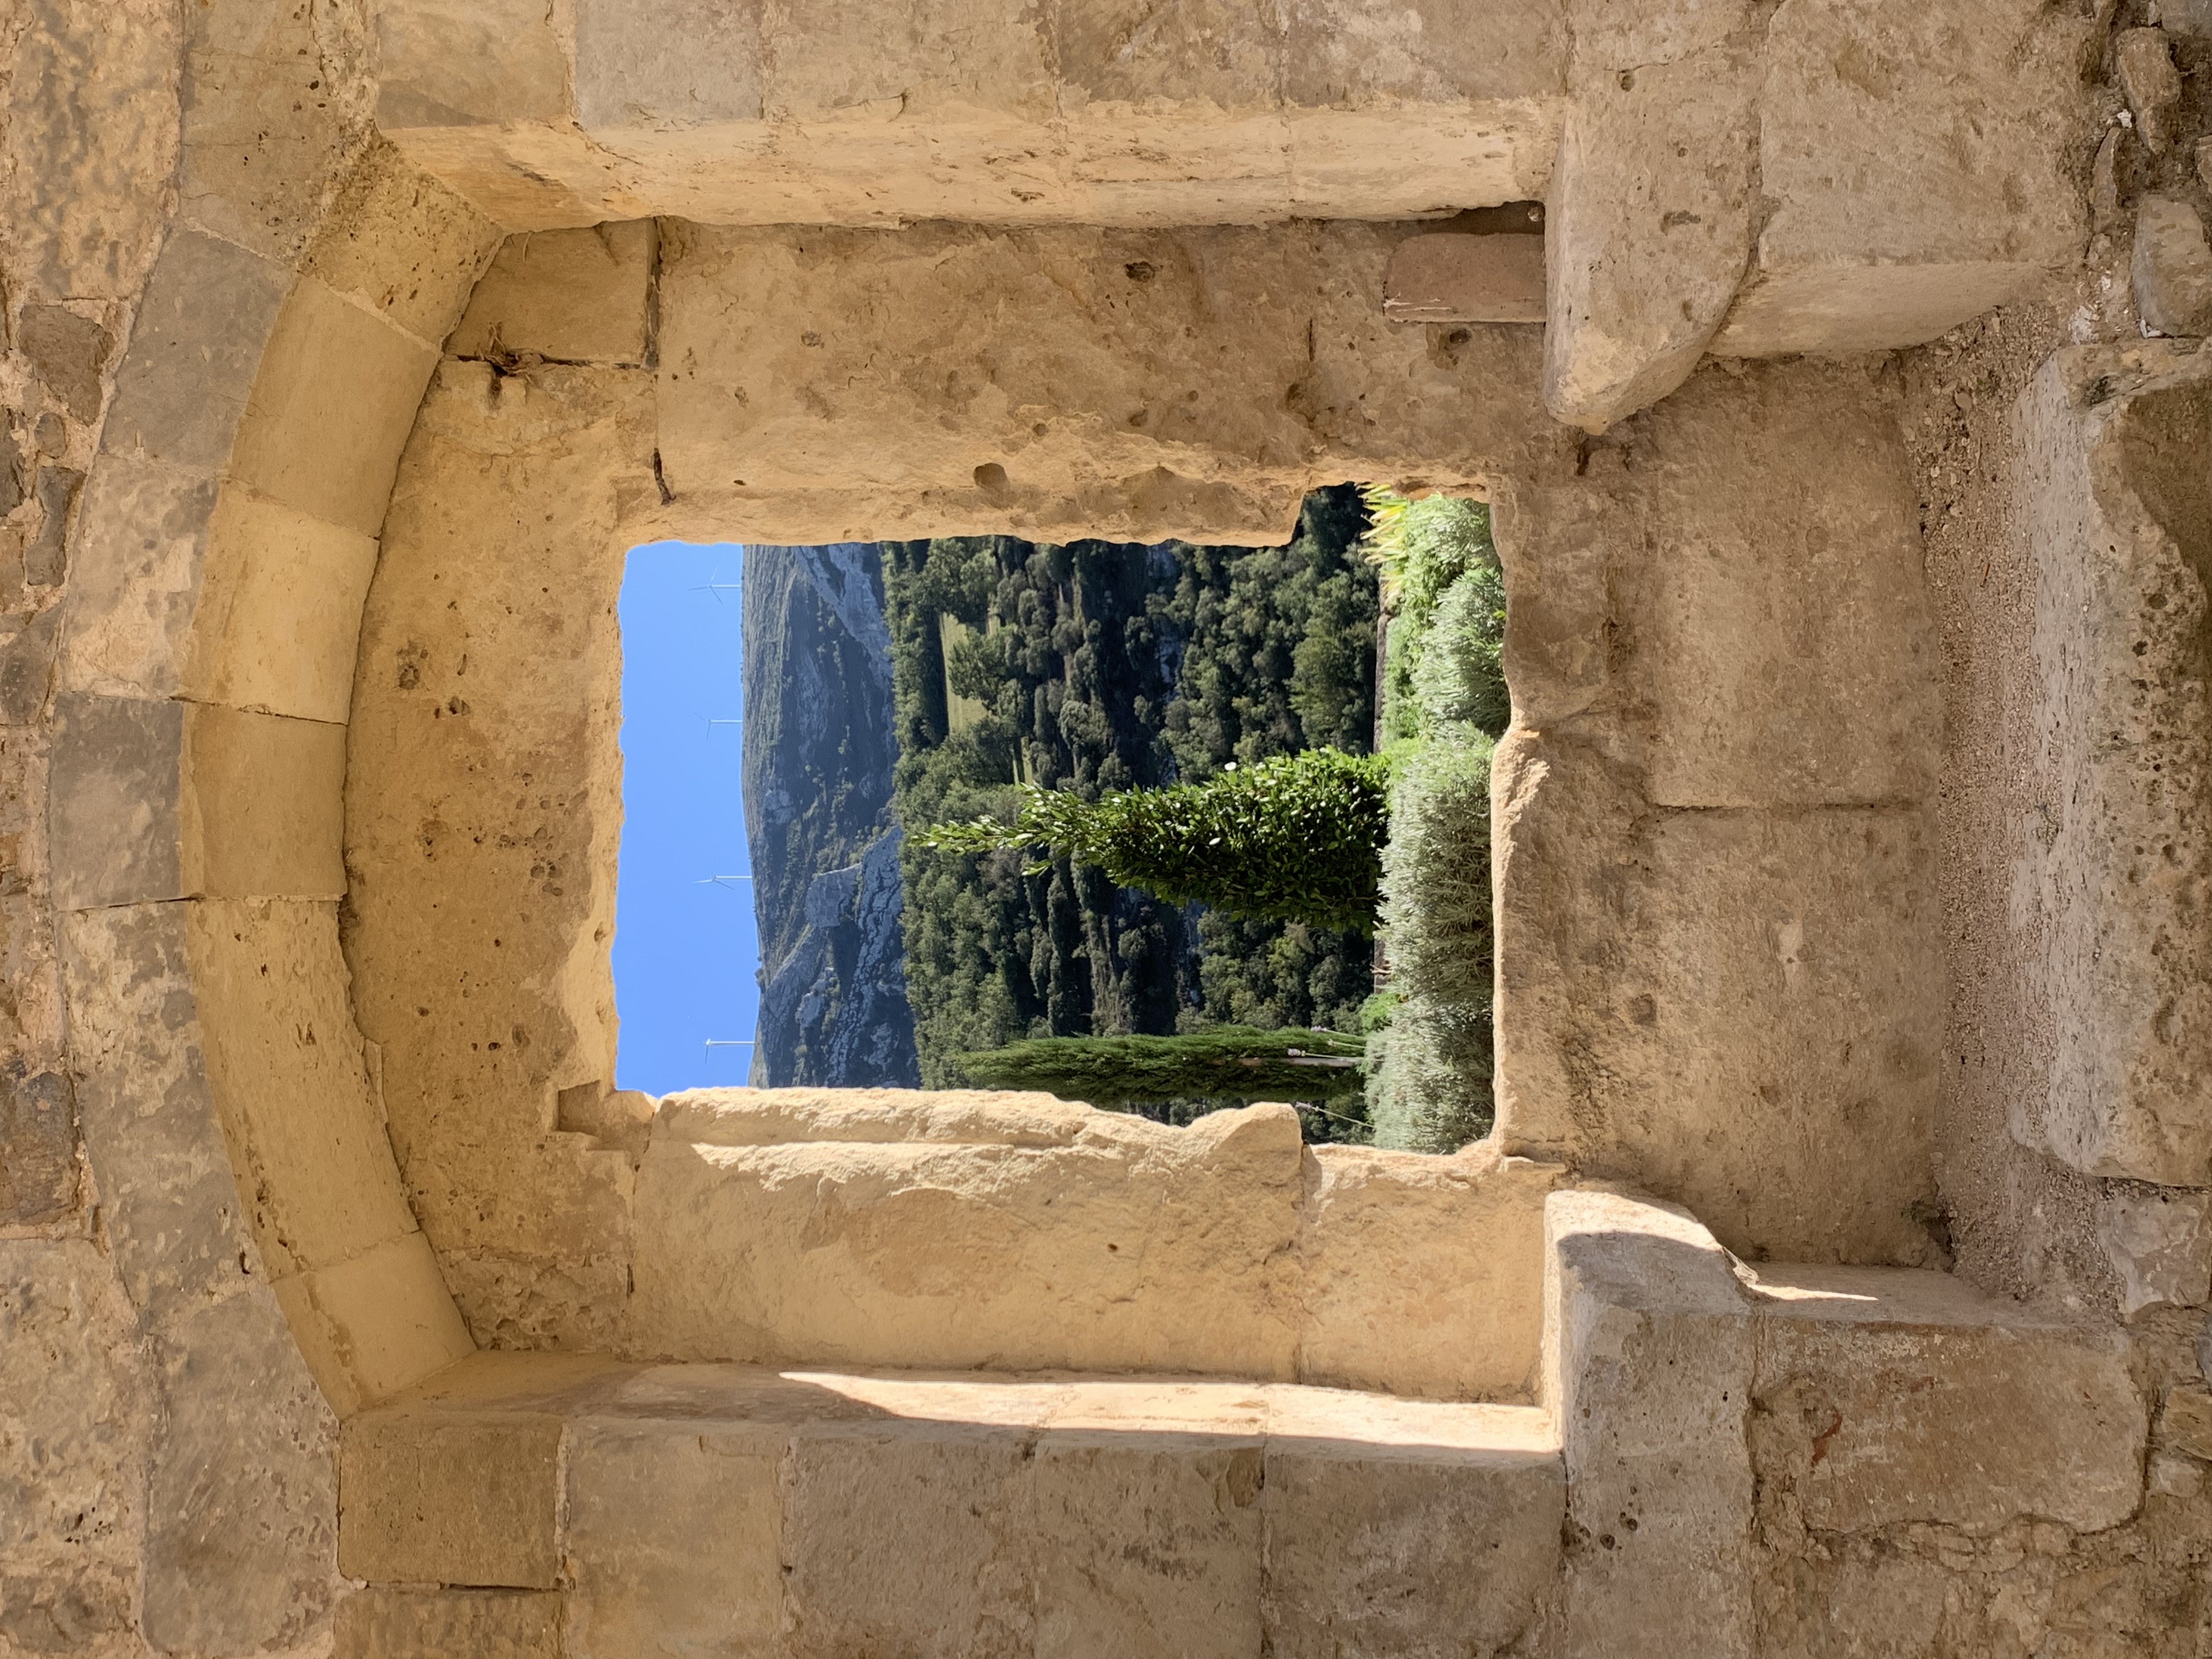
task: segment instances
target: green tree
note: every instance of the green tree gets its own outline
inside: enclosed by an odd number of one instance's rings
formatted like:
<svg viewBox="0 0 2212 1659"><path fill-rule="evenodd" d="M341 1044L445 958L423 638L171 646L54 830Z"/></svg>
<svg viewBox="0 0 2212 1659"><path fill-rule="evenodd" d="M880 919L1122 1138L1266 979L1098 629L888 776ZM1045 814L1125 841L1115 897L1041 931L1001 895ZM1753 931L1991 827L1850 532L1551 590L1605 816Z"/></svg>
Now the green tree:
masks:
<svg viewBox="0 0 2212 1659"><path fill-rule="evenodd" d="M1091 802L1071 792L1022 787L1013 823L988 817L932 826L917 838L925 848L965 853L1040 847L1101 869L1115 882L1174 903L1198 902L1238 916L1371 933L1375 925L1382 850L1389 829L1389 767L1382 757L1317 748L1225 770L1203 781L1157 789L1113 792Z"/></svg>
<svg viewBox="0 0 2212 1659"><path fill-rule="evenodd" d="M1364 1048L1360 1038L1324 1030L1268 1030L1225 1026L1176 1036L1123 1036L1033 1039L961 1057L963 1069L982 1087L1039 1091L1103 1107L1124 1107L1199 1097L1216 1100L1328 1100L1358 1095L1364 1087L1359 1065Z"/></svg>

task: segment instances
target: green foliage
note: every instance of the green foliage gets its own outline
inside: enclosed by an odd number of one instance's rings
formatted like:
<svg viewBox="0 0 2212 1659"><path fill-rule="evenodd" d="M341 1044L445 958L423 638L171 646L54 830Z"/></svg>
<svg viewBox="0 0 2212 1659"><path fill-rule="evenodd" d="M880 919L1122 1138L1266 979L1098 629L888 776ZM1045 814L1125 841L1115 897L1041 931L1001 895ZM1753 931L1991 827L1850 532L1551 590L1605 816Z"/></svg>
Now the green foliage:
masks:
<svg viewBox="0 0 2212 1659"><path fill-rule="evenodd" d="M1428 743L1401 765L1393 793L1390 839L1383 858L1382 924L1393 970L1387 1026L1374 1033L1368 1104L1378 1145L1448 1152L1486 1132L1492 1121L1493 961L1489 792L1492 744L1487 735L1463 727L1462 737Z"/></svg>
<svg viewBox="0 0 2212 1659"><path fill-rule="evenodd" d="M1030 1040L961 1058L966 1073L984 1087L1042 1091L1105 1107L1166 1103L1194 1097L1223 1102L1266 1099L1322 1101L1360 1094L1364 1084L1358 1063L1364 1051L1360 1039L1328 1031L1219 1026L1200 1032L1169 1036L1122 1036Z"/></svg>
<svg viewBox="0 0 2212 1659"><path fill-rule="evenodd" d="M1031 544L999 537L886 544L883 554L898 744L895 809L909 832L948 821L1013 817L1021 781L1090 802L1115 792L1203 781L1224 769L1322 744L1356 752L1371 743L1376 574L1357 551L1367 520L1357 490L1346 486L1310 496L1293 542L1273 550ZM1359 932L1240 917L1119 885L1100 867L1056 856L1042 871L1020 854L927 848L910 832L904 851L906 964L925 1087L966 1083L961 1055L1036 1036L1202 1030L1220 1024L1352 1028L1371 984L1367 940ZM1313 1138L1364 1135L1358 1103L1338 1102L1336 1116L1305 1115ZM949 731L947 691L988 712L957 734ZM1187 1121L1204 1102L1142 1108L1164 1121Z"/></svg>
<svg viewBox="0 0 2212 1659"><path fill-rule="evenodd" d="M1381 573L1382 592L1391 612L1382 676L1383 734L1389 739L1434 736L1441 724L1468 721L1496 736L1504 731L1510 713L1500 660L1505 611L1503 576L1492 535L1487 504L1440 494L1413 501L1376 486L1364 494L1374 522L1361 546Z"/></svg>
<svg viewBox="0 0 2212 1659"><path fill-rule="evenodd" d="M1203 781L1152 790L1113 792L1091 802L1073 793L1023 786L1012 823L987 817L928 828L915 837L923 848L968 854L1039 846L1103 869L1116 883L1176 903L1202 903L1246 919L1297 921L1314 927L1372 933L1382 844L1388 830L1388 763L1380 757L1316 748L1225 770Z"/></svg>

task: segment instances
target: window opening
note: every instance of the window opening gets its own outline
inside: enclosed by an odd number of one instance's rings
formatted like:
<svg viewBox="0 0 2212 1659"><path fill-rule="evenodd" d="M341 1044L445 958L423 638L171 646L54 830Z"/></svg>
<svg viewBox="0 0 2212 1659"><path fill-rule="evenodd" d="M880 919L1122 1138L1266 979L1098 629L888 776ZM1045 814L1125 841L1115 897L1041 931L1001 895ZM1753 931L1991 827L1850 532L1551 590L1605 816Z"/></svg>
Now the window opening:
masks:
<svg viewBox="0 0 2212 1659"><path fill-rule="evenodd" d="M1030 544L1005 536L797 547L637 549L623 596L626 697L641 648L704 651L679 707L625 705L625 800L703 801L700 783L720 787L720 823L624 840L616 959L624 1086L659 1088L632 1060L633 1025L677 967L629 982L644 955L628 935L632 895L688 888L686 923L729 959L738 911L749 908L759 981L751 1047L732 1066L692 1030L686 1080L825 1086L1036 1087L1175 1124L1252 1098L1296 1100L1308 1136L1448 1152L1487 1131L1491 1113L1488 760L1507 711L1498 662L1504 592L1482 502L1346 485L1313 494L1291 543L1272 549ZM690 766L714 775L669 791L638 764L646 718L689 725ZM653 617L639 584L652 581L657 603L684 611L680 635L633 632Z"/></svg>

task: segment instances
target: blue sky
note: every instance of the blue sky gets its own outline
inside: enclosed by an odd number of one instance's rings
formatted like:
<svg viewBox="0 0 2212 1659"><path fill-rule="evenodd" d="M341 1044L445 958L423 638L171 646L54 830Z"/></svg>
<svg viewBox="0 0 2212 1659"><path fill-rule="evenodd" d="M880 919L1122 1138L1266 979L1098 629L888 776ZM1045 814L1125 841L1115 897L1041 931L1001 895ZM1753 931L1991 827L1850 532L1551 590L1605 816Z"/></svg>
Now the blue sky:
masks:
<svg viewBox="0 0 2212 1659"><path fill-rule="evenodd" d="M758 1009L758 945L750 881L750 864L741 805L740 546L653 543L629 553L621 597L624 824L621 842L612 963L620 1029L616 1084L658 1094L698 1085L744 1083L752 1049L708 1044L753 1039Z"/></svg>

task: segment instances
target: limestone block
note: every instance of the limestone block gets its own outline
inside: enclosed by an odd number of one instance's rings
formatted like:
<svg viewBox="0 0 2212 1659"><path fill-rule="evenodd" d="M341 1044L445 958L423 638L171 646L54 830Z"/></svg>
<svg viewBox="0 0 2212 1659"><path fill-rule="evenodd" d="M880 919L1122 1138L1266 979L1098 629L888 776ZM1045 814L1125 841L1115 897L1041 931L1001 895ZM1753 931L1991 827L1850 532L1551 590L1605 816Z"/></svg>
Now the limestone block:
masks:
<svg viewBox="0 0 2212 1659"><path fill-rule="evenodd" d="M434 1401L393 1406L353 1418L343 1427L338 1468L342 1500L337 1553L339 1570L349 1577L376 1582L550 1589L559 1581L556 1532L561 1418L550 1413L520 1410L467 1413Z"/></svg>
<svg viewBox="0 0 2212 1659"><path fill-rule="evenodd" d="M1054 91L1045 10L1009 0L927 0L889 15L875 0L800 0L765 13L761 35L767 64L763 100L771 121L830 119L842 114L880 120L910 111L914 117L968 120L994 117L1041 123L1054 112Z"/></svg>
<svg viewBox="0 0 2212 1659"><path fill-rule="evenodd" d="M665 1140L727 1147L769 1147L807 1141L868 1143L916 1142L1045 1148L1074 1146L1099 1120L1095 1109L1040 1091L925 1091L900 1089L709 1088L685 1091L661 1097L655 1108L656 1134Z"/></svg>
<svg viewBox="0 0 2212 1659"><path fill-rule="evenodd" d="M179 190L187 222L291 266L327 205L327 191L362 137L368 92L347 63L367 42L345 38L328 20L276 0L252 0L188 11L185 57L188 79Z"/></svg>
<svg viewBox="0 0 2212 1659"><path fill-rule="evenodd" d="M1380 0L1299 0L1286 9L1284 58L1286 100L1304 108L1387 106L1554 99L1564 90L1568 40L1565 9L1555 0L1538 0L1526 6L1499 7L1480 0L1426 0L1402 7ZM1454 205L1480 206L1488 203L1454 197Z"/></svg>
<svg viewBox="0 0 2212 1659"><path fill-rule="evenodd" d="M115 345L112 333L97 321L58 305L37 304L24 307L18 325L18 345L48 391L76 421L90 423L97 420L103 398L102 374Z"/></svg>
<svg viewBox="0 0 2212 1659"><path fill-rule="evenodd" d="M27 1075L20 1062L0 1071L0 1145L6 1152L0 1162L0 1226L48 1225L67 1218L76 1208L79 1199L78 1138L73 1087L65 1073L46 1070Z"/></svg>
<svg viewBox="0 0 2212 1659"><path fill-rule="evenodd" d="M1273 1105L1217 1114L1183 1131L1101 1113L1066 1147L822 1140L767 1146L717 1147L654 1135L640 1174L635 1218L634 1343L643 1351L687 1358L757 1359L788 1356L846 1363L1017 1368L1087 1366L1291 1376L1297 1334L1297 1275L1291 1256L1303 1179L1295 1113Z"/></svg>
<svg viewBox="0 0 2212 1659"><path fill-rule="evenodd" d="M1310 372L1304 282L1316 255L1306 238L1224 229L1147 235L1066 229L1005 234L948 226L885 237L855 232L778 233L690 228L664 254L659 416L665 477L680 501L726 524L754 522L763 493L842 490L883 498L875 507L847 506L820 539L867 539L899 496L933 512L939 532L970 523L1054 539L1058 525L1147 541L1164 533L1273 542L1304 488L1305 429L1286 405L1291 387ZM877 349L885 337L905 343L896 358ZM1213 324L1223 313L1242 318L1233 332Z"/></svg>
<svg viewBox="0 0 2212 1659"><path fill-rule="evenodd" d="M258 367L289 283L283 267L229 242L190 228L179 228L165 243L137 311L128 351L116 374L112 404L102 434L102 456L122 454L211 472L226 463Z"/></svg>
<svg viewBox="0 0 2212 1659"><path fill-rule="evenodd" d="M1741 356L1873 351L1915 344L1934 337L2075 258L2087 229L2071 158L2083 118L2079 63L2087 21L2027 0L1792 0L1776 10L1767 33L1765 82L1760 100L1758 178L1774 210L1761 226L1754 264L1713 350Z"/></svg>
<svg viewBox="0 0 2212 1659"><path fill-rule="evenodd" d="M562 1598L558 1593L499 1590L401 1589L371 1585L339 1602L335 1617L335 1659L420 1659L426 1655L466 1655L471 1659L560 1659Z"/></svg>
<svg viewBox="0 0 2212 1659"><path fill-rule="evenodd" d="M349 742L350 956L361 1030L380 1046L392 1137L422 1225L474 1329L489 1340L611 1345L627 1281L628 1158L552 1129L558 1091L613 1075L613 1004L607 959L619 823L618 641L615 622L625 477L651 494L649 388L641 372L547 368L501 378L487 365L447 363L426 402L398 489L365 617ZM495 753L529 757L520 774L483 763Z"/></svg>
<svg viewBox="0 0 2212 1659"><path fill-rule="evenodd" d="M30 587L59 586L66 572L69 541L75 514L84 481L84 473L74 468L42 465L38 471L33 491L41 519L40 529L23 550L24 582Z"/></svg>
<svg viewBox="0 0 2212 1659"><path fill-rule="evenodd" d="M2212 1391L2192 1384L2169 1389L2160 1413L2157 1428L2158 1443L2202 1462L2212 1462Z"/></svg>
<svg viewBox="0 0 2212 1659"><path fill-rule="evenodd" d="M1386 282L1385 313L1395 321L1530 323L1545 320L1544 248L1541 239L1534 235L1435 234L1408 238L1394 251Z"/></svg>
<svg viewBox="0 0 2212 1659"><path fill-rule="evenodd" d="M159 0L48 0L21 13L25 27L11 46L7 215L19 252L11 257L11 284L46 298L122 298L135 295L156 253L173 208L167 194L179 156L182 16Z"/></svg>
<svg viewBox="0 0 2212 1659"><path fill-rule="evenodd" d="M282 505L234 483L224 487L207 527L203 586L194 616L194 636L183 688L191 698L246 710L343 724L349 716L362 611L378 554L374 538Z"/></svg>
<svg viewBox="0 0 2212 1659"><path fill-rule="evenodd" d="M1756 21L1753 0L1675 0L1656 6L1623 6L1608 0L1571 0L1566 8L1578 64L1588 71L1614 74L1679 62L1727 43L1729 38Z"/></svg>
<svg viewBox="0 0 2212 1659"><path fill-rule="evenodd" d="M2200 39L2212 37L2212 0L2163 0L2160 10L2160 27L2171 34Z"/></svg>
<svg viewBox="0 0 2212 1659"><path fill-rule="evenodd" d="M26 1654L120 1654L131 1640L139 1532L144 1520L143 1440L150 1403L141 1333L108 1266L91 1241L0 1240L0 1638Z"/></svg>
<svg viewBox="0 0 2212 1659"><path fill-rule="evenodd" d="M1610 509L1612 611L1584 651L1609 650L1621 696L1643 706L1622 721L1644 763L1644 793L1656 805L1716 807L1893 802L1924 798L1934 786L1942 723L1936 633L1923 573L1917 493L1904 465L1890 411L1857 374L1808 368L1740 380L1708 373L1637 426L1633 471L1605 490ZM1550 580L1549 526L1531 525L1521 542Z"/></svg>
<svg viewBox="0 0 2212 1659"><path fill-rule="evenodd" d="M62 931L77 1103L103 1231L127 1294L156 1326L234 1294L252 1270L252 1242L240 1209L235 1176L205 1081L186 947L185 916L177 904L107 906L64 916Z"/></svg>
<svg viewBox="0 0 2212 1659"><path fill-rule="evenodd" d="M1262 1452L1260 1439L1214 1435L1048 1431L1035 1446L1034 1475L1035 1652L1069 1659L1124 1659L1127 1655L1260 1654L1262 1562Z"/></svg>
<svg viewBox="0 0 2212 1659"><path fill-rule="evenodd" d="M1018 1437L985 1429L890 1424L831 1424L800 1434L793 1445L784 1529L786 1643L793 1659L855 1659L861 1654L893 1651L933 1659L1031 1653L1037 1624L1029 1568L1036 1523L1030 1450Z"/></svg>
<svg viewBox="0 0 2212 1659"><path fill-rule="evenodd" d="M186 779L179 814L182 884L185 891L216 898L252 897L339 898L346 892L341 848L346 728L325 722L244 712L210 704L187 704L182 723L183 765Z"/></svg>
<svg viewBox="0 0 2212 1659"><path fill-rule="evenodd" d="M1761 1439L1760 1481L1769 1490L1787 1480L1806 1527L1845 1533L1913 1522L1936 1522L1986 1533L2017 1518L2045 1516L2085 1533L2116 1525L2134 1512L2140 1498L2147 1413L2129 1371L2127 1343L2110 1328L2066 1325L1985 1296L1950 1275L1868 1268L1759 1268L1757 1406L1767 1431Z"/></svg>
<svg viewBox="0 0 2212 1659"><path fill-rule="evenodd" d="M234 476L270 500L362 534L374 535L381 522L403 446L437 358L437 351L391 324L381 314L339 295L313 278L302 278L292 288L269 339L231 461Z"/></svg>
<svg viewBox="0 0 2212 1659"><path fill-rule="evenodd" d="M334 1266L277 1280L274 1287L292 1334L326 1400L342 1418L399 1393L474 1352L474 1346L446 1286L439 1265L422 1232L410 1231Z"/></svg>
<svg viewBox="0 0 2212 1659"><path fill-rule="evenodd" d="M2027 759L2037 813L2014 868L2015 927L2034 930L2027 957L2028 994L2053 1033L2045 1098L2021 1091L2014 1133L2090 1173L2191 1187L2212 1180L2212 1105L2202 1086L2202 1056L2212 1038L2211 957L2197 920L2212 894L2212 822L2205 793L2212 777L2212 671L2203 649L2208 520L2202 482L2190 459L2212 434L2212 394L2201 357L2186 349L2152 342L2137 348L2063 349L2023 398L2028 532L2038 574L2033 651L2039 699Z"/></svg>
<svg viewBox="0 0 2212 1659"><path fill-rule="evenodd" d="M2163 154L2172 143L2173 110L2183 92L2182 77L2172 59L2170 45L2163 29L2155 27L2123 29L2115 39L2112 57L2119 83L2133 114L2136 133L2154 155Z"/></svg>
<svg viewBox="0 0 2212 1659"><path fill-rule="evenodd" d="M467 305L471 291L501 240L501 230L473 205L407 161L392 145L380 139L354 165L307 250L302 271L341 295L367 305L433 348L441 343Z"/></svg>
<svg viewBox="0 0 2212 1659"><path fill-rule="evenodd" d="M1279 1434L1269 1442L1262 1505L1268 1522L1264 1652L1287 1659L1334 1659L1340 1654L1439 1651L1445 1641L1471 1653L1549 1652L1556 1620L1565 1486L1557 1451L1550 1443L1453 1455L1430 1449L1395 1455L1321 1441L1307 1443Z"/></svg>
<svg viewBox="0 0 2212 1659"><path fill-rule="evenodd" d="M213 473L111 453L100 457L87 483L63 603L65 623L60 680L66 689L118 696L166 696L178 690L218 486ZM58 581L63 547L57 546L49 568Z"/></svg>
<svg viewBox="0 0 2212 1659"><path fill-rule="evenodd" d="M577 123L587 130L678 126L725 121L759 121L763 115L761 7L756 3L730 5L713 0L580 0L575 11L574 96Z"/></svg>
<svg viewBox="0 0 2212 1659"><path fill-rule="evenodd" d="M518 234L507 240L478 284L446 349L452 355L496 359L526 353L560 362L642 365L648 353L649 296L658 257L656 225L650 220L574 230Z"/></svg>
<svg viewBox="0 0 2212 1659"><path fill-rule="evenodd" d="M1759 60L1745 49L1720 45L1678 61L1590 79L1570 114L1549 195L1545 259L1547 289L1544 399L1556 419L1597 432L1667 396L1688 378L1722 322L1744 271L1752 240Z"/></svg>
<svg viewBox="0 0 2212 1659"><path fill-rule="evenodd" d="M2212 331L2212 243L2208 243L2204 222L2194 206L2182 198L2149 194L2138 204L2131 261L2131 283L2138 312L2148 328L2169 336L2201 336Z"/></svg>
<svg viewBox="0 0 2212 1659"><path fill-rule="evenodd" d="M331 1571L338 1519L334 1423L290 1337L279 1306L264 1283L250 1281L221 1301L188 1311L161 1332L155 1346L161 1424L148 1474L145 1584L142 1617L148 1642L167 1652L256 1652L295 1647L325 1622L337 1588Z"/></svg>
<svg viewBox="0 0 2212 1659"><path fill-rule="evenodd" d="M1382 1389L1394 1394L1503 1401L1533 1399L1541 1316L1542 1205L1560 1172L1554 1167L1506 1158L1486 1142L1449 1159L1335 1146L1310 1149L1300 1253L1304 1279L1299 1379L1324 1386Z"/></svg>
<svg viewBox="0 0 2212 1659"><path fill-rule="evenodd" d="M374 14L380 72L376 121L386 133L413 127L561 119L567 116L568 63L551 17L531 0L380 0Z"/></svg>
<svg viewBox="0 0 2212 1659"><path fill-rule="evenodd" d="M53 888L57 904L79 909L179 896L184 888L178 823L185 708L179 703L63 692L54 698L54 747L50 775Z"/></svg>
<svg viewBox="0 0 2212 1659"><path fill-rule="evenodd" d="M1276 112L1283 107L1285 42L1279 19L1246 0L1214 0L1158 18L1123 0L1119 4L1056 4L1057 38L1054 61L1059 100L1073 112L1101 105L1121 111L1166 111L1197 106L1216 114ZM1280 123L1269 123L1279 167L1283 140Z"/></svg>
<svg viewBox="0 0 2212 1659"><path fill-rule="evenodd" d="M333 903L208 901L187 906L187 944L196 992L203 1005L203 1044L207 1079L226 1127L256 1235L272 1277L336 1266L414 1230L348 1003Z"/></svg>
<svg viewBox="0 0 2212 1659"><path fill-rule="evenodd" d="M783 1455L790 1437L749 1424L591 1419L573 1430L565 1451L562 1551L569 1565L564 1652L574 1659L618 1659L654 1652L769 1654L776 1651L782 1611Z"/></svg>
<svg viewBox="0 0 2212 1659"><path fill-rule="evenodd" d="M2212 1300L2212 1194L2175 1188L2111 1189L2102 1194L2097 1217L2098 1237L2122 1285L2121 1314L2129 1317L2145 1307L2158 1305L2198 1306Z"/></svg>
<svg viewBox="0 0 2212 1659"><path fill-rule="evenodd" d="M1753 1618L1749 1578L1754 1479L1745 1432L1754 1372L1754 1340L1747 1307L1724 1253L1701 1225L1677 1207L1598 1192L1561 1192L1547 1200L1546 1360L1565 1466L1567 1519L1561 1654L1593 1659L1628 1650L1747 1657L1753 1652Z"/></svg>

